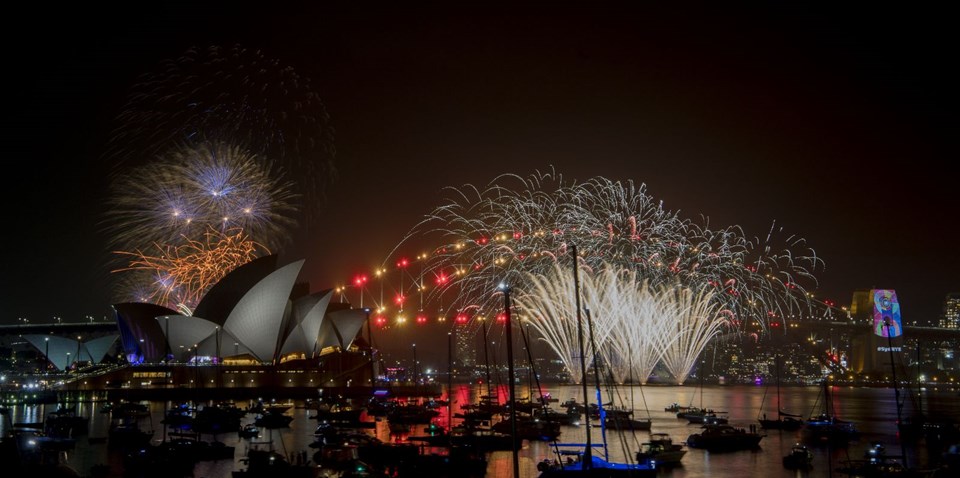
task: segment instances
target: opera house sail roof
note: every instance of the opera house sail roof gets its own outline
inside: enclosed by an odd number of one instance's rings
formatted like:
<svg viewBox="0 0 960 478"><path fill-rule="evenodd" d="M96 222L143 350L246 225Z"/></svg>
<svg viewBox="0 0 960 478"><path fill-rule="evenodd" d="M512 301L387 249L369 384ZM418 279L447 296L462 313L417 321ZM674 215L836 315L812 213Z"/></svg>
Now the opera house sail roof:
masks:
<svg viewBox="0 0 960 478"><path fill-rule="evenodd" d="M230 272L207 292L190 317L163 307L145 303L122 303L113 305L124 351L131 363L157 363L163 361L187 362L196 357L247 355L262 363L274 363L281 357L292 355L314 357L327 347L349 348L367 318L367 312L358 309L330 310L333 291L329 290L293 298L304 260L296 261L278 268L276 255L256 259ZM343 303L334 308L343 309Z"/></svg>

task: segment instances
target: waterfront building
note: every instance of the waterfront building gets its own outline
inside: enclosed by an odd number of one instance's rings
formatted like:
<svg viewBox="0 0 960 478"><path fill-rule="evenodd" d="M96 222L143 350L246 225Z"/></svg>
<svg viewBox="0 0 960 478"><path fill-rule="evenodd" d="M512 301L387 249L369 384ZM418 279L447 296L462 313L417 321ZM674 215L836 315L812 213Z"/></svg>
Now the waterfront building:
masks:
<svg viewBox="0 0 960 478"><path fill-rule="evenodd" d="M333 289L310 294L305 286L294 287L304 260L277 267L277 256L271 255L257 259L235 269L212 287L189 316L155 304L131 302L112 305L124 354L130 364L211 363L246 365L273 365L292 360L312 358L337 350L348 350L367 319L367 310L350 308L348 304L331 303Z"/></svg>
<svg viewBox="0 0 960 478"><path fill-rule="evenodd" d="M278 267L276 254L256 259L233 270L212 286L189 316L156 304L136 302L119 303L112 306L117 334L83 340L53 335L23 334L22 338L43 354L61 372L79 361L88 365L60 378L59 387L74 393L105 390L117 396L145 399L195 394L197 389L232 397L257 396L265 390L298 389L307 397L315 396L319 387L372 387L377 373L373 350L359 335L368 318L368 311L332 301L333 290L310 293L308 285L297 281L304 260ZM119 357L119 365L91 367L110 353L112 348Z"/></svg>
<svg viewBox="0 0 960 478"><path fill-rule="evenodd" d="M950 329L960 329L960 292L955 293L951 293L946 296L943 306L943 314L940 320L939 327Z"/></svg>
<svg viewBox="0 0 960 478"><path fill-rule="evenodd" d="M477 359L476 334L470 333L472 332L465 323L457 322L454 327L455 350L456 364L461 368L470 369L478 365Z"/></svg>

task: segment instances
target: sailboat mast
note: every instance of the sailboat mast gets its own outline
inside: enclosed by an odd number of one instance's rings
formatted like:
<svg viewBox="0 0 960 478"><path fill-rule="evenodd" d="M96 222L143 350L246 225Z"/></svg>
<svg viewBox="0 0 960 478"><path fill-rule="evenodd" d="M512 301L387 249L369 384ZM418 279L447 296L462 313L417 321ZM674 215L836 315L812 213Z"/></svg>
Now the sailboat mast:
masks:
<svg viewBox="0 0 960 478"><path fill-rule="evenodd" d="M703 412L703 388L705 369L705 356L701 360L701 366L699 371L700 375L700 386L699 395L700 399L699 403L699 407Z"/></svg>
<svg viewBox="0 0 960 478"><path fill-rule="evenodd" d="M918 394L917 398L918 402L918 412L921 417L923 416L922 399L921 372L921 368L920 343L918 339L916 348L917 358L917 390Z"/></svg>
<svg viewBox="0 0 960 478"><path fill-rule="evenodd" d="M448 366L447 395L447 412L448 432L452 432L452 420L453 418L452 409L453 397L452 399L453 385L453 338L452 332L448 332Z"/></svg>
<svg viewBox="0 0 960 478"><path fill-rule="evenodd" d="M780 380L780 356L778 353L775 357L775 371L776 375L777 397L778 417L778 421L780 420L782 407L781 403Z"/></svg>
<svg viewBox="0 0 960 478"><path fill-rule="evenodd" d="M547 402L544 398L542 387L535 369L535 365L531 350L531 345L528 338L530 332L524 332L524 328L522 326L520 329L521 336L523 340L530 368L530 378L531 382L535 383L538 399L542 408L545 410L548 409Z"/></svg>
<svg viewBox="0 0 960 478"><path fill-rule="evenodd" d="M598 419L600 423L602 441L604 448L604 459L609 460L608 450L606 444L606 430L605 426L606 420L606 415L603 408L601 391L600 386L600 377L598 367L599 358L597 352L596 344L594 340L592 321L592 317L589 309L585 308L586 315L589 334L590 347L592 352L593 368L596 385L596 397L598 408ZM589 434L589 429L587 433Z"/></svg>
<svg viewBox="0 0 960 478"><path fill-rule="evenodd" d="M488 402L492 398L491 391L491 381L490 366L488 352L488 347L487 328L486 323L482 325L484 347L485 369L486 378L487 398Z"/></svg>
<svg viewBox="0 0 960 478"><path fill-rule="evenodd" d="M588 395L586 377L587 379L585 357L586 352L584 342L583 323L581 311L578 266L578 258L577 247L574 243L571 248L574 278L576 316L577 322L578 342L580 354L580 361L582 390L584 399L585 421L586 438L585 443L584 457L582 461L583 470L591 468L592 460L592 446L590 432L590 416L588 404Z"/></svg>
<svg viewBox="0 0 960 478"><path fill-rule="evenodd" d="M892 376L893 386L895 394L895 403L897 414L897 423L900 424L902 420L901 413L901 407L900 392L897 381L892 342L892 322L890 318L886 316L885 321L885 326L887 330L888 347L889 351ZM901 437L900 441L901 453L904 468L907 468L907 459L905 445Z"/></svg>
<svg viewBox="0 0 960 478"><path fill-rule="evenodd" d="M517 425L515 385L515 367L513 357L513 346L511 318L510 288L503 284L500 287L504 296L505 320L505 332L507 344L508 377L509 383L508 388L510 408L510 419L512 442L511 446L512 452L513 478L520 478L519 467Z"/></svg>

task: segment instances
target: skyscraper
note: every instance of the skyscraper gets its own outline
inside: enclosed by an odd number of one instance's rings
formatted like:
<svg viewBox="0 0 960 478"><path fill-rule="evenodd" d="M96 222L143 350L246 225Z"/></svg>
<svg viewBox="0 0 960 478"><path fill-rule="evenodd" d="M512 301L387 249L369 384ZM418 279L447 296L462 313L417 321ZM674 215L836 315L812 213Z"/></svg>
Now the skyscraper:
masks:
<svg viewBox="0 0 960 478"><path fill-rule="evenodd" d="M945 297L943 308L943 314L941 318L939 326L942 328L955 329L960 328L960 293L950 293Z"/></svg>

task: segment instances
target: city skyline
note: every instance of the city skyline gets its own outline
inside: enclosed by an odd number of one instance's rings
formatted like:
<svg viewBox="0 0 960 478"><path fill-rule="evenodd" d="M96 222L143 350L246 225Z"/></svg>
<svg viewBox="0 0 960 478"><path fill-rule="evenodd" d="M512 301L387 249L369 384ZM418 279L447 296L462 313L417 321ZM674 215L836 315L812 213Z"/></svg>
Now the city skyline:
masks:
<svg viewBox="0 0 960 478"><path fill-rule="evenodd" d="M645 184L651 195L687 216L707 215L716 226L740 225L748 235L762 238L773 225L799 237L824 261L815 295L845 305L857 289L896 289L907 321L938 322L946 294L960 291L960 254L956 249L958 200L946 167L956 154L955 77L944 60L956 41L937 12L841 9L822 12L810 5L682 11L664 7L577 8L561 5L528 4L509 9L496 5L375 10L326 5L273 13L213 2L202 6L166 5L129 15L130 28L119 28L92 6L50 13L32 38L28 23L7 32L8 42L21 46L12 54L14 98L5 123L4 154L10 163L3 199L12 209L3 243L10 256L2 274L2 324L27 316L32 323L104 315L110 307L109 241L103 222L110 165L103 155L128 91L144 74L191 48L238 45L267 53L311 80L331 118L338 173L317 207L319 220L302 223L279 253L284 263L306 258L302 279L315 291L349 284L352 277L381 268L405 233L442 201L441 188L473 184L482 187L502 173L525 175L554 168L567 179L584 180L597 176ZM431 245L422 244L401 252L413 258ZM75 23L74 14L91 19Z"/></svg>

